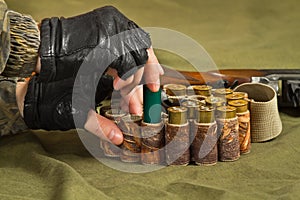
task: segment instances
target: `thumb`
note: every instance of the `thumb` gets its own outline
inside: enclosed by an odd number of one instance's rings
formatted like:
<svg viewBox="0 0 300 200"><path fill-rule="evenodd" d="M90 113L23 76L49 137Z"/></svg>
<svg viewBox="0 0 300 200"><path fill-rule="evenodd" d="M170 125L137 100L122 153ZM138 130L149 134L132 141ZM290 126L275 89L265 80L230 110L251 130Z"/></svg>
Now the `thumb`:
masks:
<svg viewBox="0 0 300 200"><path fill-rule="evenodd" d="M121 131L114 122L98 114L94 111L90 110L88 114L87 120L84 127L86 130L94 134L100 138L110 142L116 145L120 145L123 141L123 135Z"/></svg>

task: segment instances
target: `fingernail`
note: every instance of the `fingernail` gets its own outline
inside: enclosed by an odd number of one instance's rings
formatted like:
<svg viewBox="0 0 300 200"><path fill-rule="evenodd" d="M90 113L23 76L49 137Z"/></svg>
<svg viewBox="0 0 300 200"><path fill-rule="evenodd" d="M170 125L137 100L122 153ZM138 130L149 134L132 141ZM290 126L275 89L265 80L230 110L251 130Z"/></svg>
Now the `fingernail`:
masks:
<svg viewBox="0 0 300 200"><path fill-rule="evenodd" d="M114 130L113 130L108 134L107 138L113 143L117 145L121 144L123 140L123 138L122 134L118 133Z"/></svg>
<svg viewBox="0 0 300 200"><path fill-rule="evenodd" d="M160 85L158 84L154 84L154 89L156 92L160 89Z"/></svg>
<svg viewBox="0 0 300 200"><path fill-rule="evenodd" d="M115 136L115 132L113 129L107 136L107 137L111 142L112 140Z"/></svg>
<svg viewBox="0 0 300 200"><path fill-rule="evenodd" d="M153 92L157 92L158 91L160 87L159 84L151 83L153 84L150 84L148 85L149 89Z"/></svg>

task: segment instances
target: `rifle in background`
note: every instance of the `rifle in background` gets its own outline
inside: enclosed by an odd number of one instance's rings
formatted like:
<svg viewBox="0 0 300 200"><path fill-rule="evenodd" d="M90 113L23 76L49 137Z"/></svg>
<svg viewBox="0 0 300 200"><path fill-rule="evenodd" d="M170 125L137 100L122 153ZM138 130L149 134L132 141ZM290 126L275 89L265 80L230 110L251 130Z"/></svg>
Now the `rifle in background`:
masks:
<svg viewBox="0 0 300 200"><path fill-rule="evenodd" d="M163 85L171 83L197 85L205 84L213 86L215 88L222 88L220 87L230 88L234 89L237 85L244 83L249 83L253 82L258 83L263 83L269 85L274 88L277 93L278 98L278 102L279 108L300 108L300 69L264 69L260 70L246 69L230 69L215 71L203 72L179 71L164 67L165 73L160 80Z"/></svg>

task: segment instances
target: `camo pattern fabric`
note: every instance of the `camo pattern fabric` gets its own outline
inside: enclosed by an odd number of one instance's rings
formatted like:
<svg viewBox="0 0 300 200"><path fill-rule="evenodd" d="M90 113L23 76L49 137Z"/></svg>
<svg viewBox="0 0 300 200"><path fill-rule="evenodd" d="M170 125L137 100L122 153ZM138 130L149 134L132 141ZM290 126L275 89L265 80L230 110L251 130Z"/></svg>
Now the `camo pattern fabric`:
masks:
<svg viewBox="0 0 300 200"><path fill-rule="evenodd" d="M7 6L4 0L0 0L0 74L1 74L5 67L9 56L10 50L10 43L9 24L9 20L7 14Z"/></svg>
<svg viewBox="0 0 300 200"><path fill-rule="evenodd" d="M38 26L35 20L29 15L22 14L8 9L6 4L4 0L0 0L0 75L8 77L19 77L22 79L28 77L34 71L38 57L38 53L40 42L40 34Z"/></svg>
<svg viewBox="0 0 300 200"><path fill-rule="evenodd" d="M2 73L3 76L12 77L19 77L24 78L29 76L35 68L38 56L38 51L40 43L40 35L39 30L37 24L34 20L30 15L25 15L9 10L8 14L10 25L10 53L4 70Z"/></svg>
<svg viewBox="0 0 300 200"><path fill-rule="evenodd" d="M1 76L0 77L0 136L16 134L28 129L21 115L20 114L16 100L16 88L17 78L9 78Z"/></svg>

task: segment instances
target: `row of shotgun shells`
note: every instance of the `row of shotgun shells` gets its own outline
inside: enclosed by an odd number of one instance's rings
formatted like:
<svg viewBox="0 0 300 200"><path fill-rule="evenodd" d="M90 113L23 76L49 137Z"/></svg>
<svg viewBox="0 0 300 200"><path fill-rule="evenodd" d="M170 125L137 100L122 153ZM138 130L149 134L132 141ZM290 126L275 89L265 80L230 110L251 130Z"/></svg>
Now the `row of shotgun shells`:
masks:
<svg viewBox="0 0 300 200"><path fill-rule="evenodd" d="M216 164L218 160L223 161L233 161L238 159L241 153L246 153L250 152L250 117L248 109L248 102L243 99L247 98L247 94L243 93L236 93L228 89L220 89L214 90L209 86L204 85L194 86L187 88L183 85L171 84L163 87L168 97L174 105L167 108L167 113L162 113L162 123L157 125L145 124L140 116L133 116L116 109L101 108L100 113L115 122L123 132L124 138L123 144L119 147L115 146L110 143L105 141L101 141L101 146L106 156L111 157L118 157L125 162L140 162L144 164L186 165L193 162L199 165L212 165ZM146 130L150 131L152 136L144 139L145 133L141 130L141 126L147 126ZM227 100L224 100L224 95L226 95ZM162 147L165 150L161 151Z"/></svg>
<svg viewBox="0 0 300 200"><path fill-rule="evenodd" d="M191 160L200 165L214 165L218 160L223 161L233 161L238 159L241 154L249 153L251 148L250 123L250 113L248 109L247 93L234 92L230 89L225 89L225 88L213 90L211 86L203 85L192 86L188 88L182 85L171 84L164 87L164 88L168 97L174 105L168 109L169 119L168 124L179 124L183 123L185 116L190 123L190 137L191 147L190 145ZM179 110L183 111L181 118L177 115ZM171 96L174 94L179 94L182 96ZM182 107L188 108L184 112ZM181 161L186 159L180 158ZM177 102L173 100L177 98Z"/></svg>
<svg viewBox="0 0 300 200"><path fill-rule="evenodd" d="M100 140L100 146L103 150L105 156L115 158L119 158L125 162L139 162L140 158L138 154L141 152L141 144L140 131L139 127L141 124L142 118L141 116L131 115L126 114L125 112L118 108L113 108L113 109L109 106L105 106L100 108L100 114L106 117L111 120L119 126L120 130L122 130L124 139L123 143L119 146L116 146L109 142L104 140Z"/></svg>
<svg viewBox="0 0 300 200"><path fill-rule="evenodd" d="M248 109L248 97L247 93L241 92L235 92L231 89L227 88L222 88L213 90L211 86L205 85L194 85L187 88L186 86L178 84L169 84L164 86L164 89L168 97L170 107L171 106L181 106L187 108L187 119L196 119L200 123L208 123L215 120L213 112L220 115L219 118L230 118L236 115L235 113L245 113ZM234 107L230 109L224 110L223 106L230 107ZM236 112L231 112L232 109ZM175 98L178 101L174 101ZM173 95L178 94L180 95Z"/></svg>

